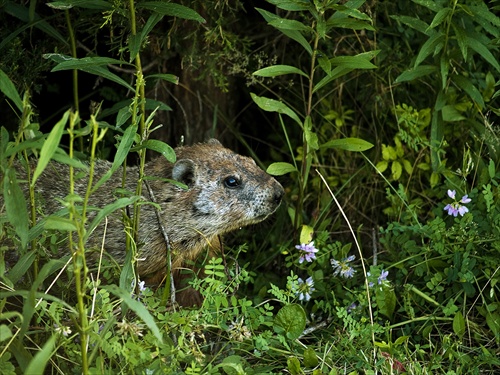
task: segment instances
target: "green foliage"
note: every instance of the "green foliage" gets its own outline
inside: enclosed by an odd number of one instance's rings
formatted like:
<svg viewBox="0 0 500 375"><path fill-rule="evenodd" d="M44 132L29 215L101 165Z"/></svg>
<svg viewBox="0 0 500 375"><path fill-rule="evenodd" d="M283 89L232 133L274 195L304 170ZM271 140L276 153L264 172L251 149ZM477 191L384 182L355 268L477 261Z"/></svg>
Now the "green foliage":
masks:
<svg viewBox="0 0 500 375"><path fill-rule="evenodd" d="M4 207L0 207L0 374L28 373L263 374L288 372L292 374L392 373L495 374L499 370L500 324L500 209L499 136L495 126L499 113L498 6L482 1L335 1L269 0L265 9L244 9L241 2L192 2L69 0L50 2L47 8L7 1L3 3L5 28L1 33L0 91L3 95L0 137L1 194ZM136 275L136 239L142 186L98 210L87 206L89 197L135 153L142 172L147 149L175 162L174 149L152 136L158 111L172 108L145 90L158 83L186 84L168 70L148 71L144 62L159 54L177 56L176 65L193 68L199 79L211 75L214 84L227 90L230 75L246 79L254 92L237 91L254 105L250 116L254 134L262 134L258 121L271 125L265 132L271 160L267 172L280 178L287 191L285 206L269 229L256 228L253 242L225 250L248 262L240 267L229 257L208 259L204 266L204 276L190 281L204 298L202 308L182 309L166 304L172 288L168 283L157 290L142 287ZM106 216L132 206L134 220L126 219L129 242L125 267L103 267L100 280L88 277L86 239ZM43 81L35 72L49 75L47 64L53 72L73 72L73 112L61 102L53 119L37 118L27 82L35 94ZM52 159L69 165L75 175L67 185L69 195L61 202L65 209L43 218L43 205L33 193L38 177ZM83 122L79 117L78 71L99 79L102 102ZM98 181L92 180L95 158L108 153L113 160L111 170ZM76 55L77 41L84 39L100 44L83 57ZM90 177L85 195L74 195L75 179L84 174ZM245 121L235 116L225 122L238 139L248 130L231 125ZM54 259L66 237L72 252L62 259ZM28 173L20 179L12 163L24 163ZM13 246L17 253L13 264L10 256ZM76 158L86 154L88 165ZM120 285L109 284L120 275Z"/></svg>

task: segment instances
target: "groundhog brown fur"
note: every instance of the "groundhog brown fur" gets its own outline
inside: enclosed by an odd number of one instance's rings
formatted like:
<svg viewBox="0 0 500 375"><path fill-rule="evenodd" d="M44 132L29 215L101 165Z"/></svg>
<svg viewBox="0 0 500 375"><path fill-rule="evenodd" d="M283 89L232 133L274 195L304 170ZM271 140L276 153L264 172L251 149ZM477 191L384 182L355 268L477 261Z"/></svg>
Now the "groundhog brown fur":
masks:
<svg viewBox="0 0 500 375"><path fill-rule="evenodd" d="M152 204L141 204L138 237L138 272L140 279L151 285L158 285L166 276L167 254L167 243L161 228L165 230L170 244L175 285L183 278L179 271L190 260L195 260L200 253L207 248L217 249L219 245L219 236L244 226L260 222L273 213L279 206L284 193L283 187L273 178L257 166L253 159L239 155L224 147L213 138L207 142L175 149L177 160L173 165L163 157L156 158L145 164L145 174L148 178L142 189L143 199L159 205L159 210ZM67 197L69 168L65 165L51 161L36 183L35 189L44 214L51 214L63 208L58 200ZM124 264L126 253L126 238L122 217L123 213L119 210L108 216L106 233L102 222L89 237L86 248L100 249L103 238L105 250L120 264ZM113 202L118 196L113 194L122 187L122 170L120 169L90 196L89 205L101 208ZM139 175L138 167L127 167L125 189L135 192ZM94 181L98 181L111 167L111 162L97 161L95 167ZM190 292L178 295L177 301L183 306L199 303L198 297ZM89 180L85 177L75 181L75 193L83 197ZM91 267L96 264L98 256L91 253L87 257ZM164 179L172 179L187 185L186 189ZM18 180L26 179L25 172L18 169ZM63 253L70 253L66 247ZM0 208L4 204L0 198Z"/></svg>

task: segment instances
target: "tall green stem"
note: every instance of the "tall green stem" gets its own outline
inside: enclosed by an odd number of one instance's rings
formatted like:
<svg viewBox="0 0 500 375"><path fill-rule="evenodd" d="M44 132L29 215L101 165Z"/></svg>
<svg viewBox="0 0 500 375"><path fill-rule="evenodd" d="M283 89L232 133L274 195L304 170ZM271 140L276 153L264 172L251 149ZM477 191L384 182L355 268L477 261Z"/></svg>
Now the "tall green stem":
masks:
<svg viewBox="0 0 500 375"><path fill-rule="evenodd" d="M139 113L139 124L140 144L147 140L147 131L145 121L145 82L142 70L140 55L138 52L134 57L136 72L136 90L132 112L132 123L137 124L137 113ZM144 173L146 150L140 147L139 156L140 163L138 181L136 189L136 195L141 197ZM140 206L138 202L134 202L133 226L132 224L134 243L138 243L140 213ZM134 37L137 33L136 22L135 5L134 0L129 0L130 10L130 19L131 33ZM138 287L138 281L134 284Z"/></svg>
<svg viewBox="0 0 500 375"><path fill-rule="evenodd" d="M76 45L76 41L73 27L71 21L69 10L65 10L65 16L68 30L69 34L69 38L72 57L76 59L77 57ZM73 76L73 91L74 111L79 114L79 100L78 77L78 70L74 69L72 72ZM83 152L84 145L82 137L78 137L79 146L79 150ZM76 127L79 131L80 127L80 120L76 123Z"/></svg>

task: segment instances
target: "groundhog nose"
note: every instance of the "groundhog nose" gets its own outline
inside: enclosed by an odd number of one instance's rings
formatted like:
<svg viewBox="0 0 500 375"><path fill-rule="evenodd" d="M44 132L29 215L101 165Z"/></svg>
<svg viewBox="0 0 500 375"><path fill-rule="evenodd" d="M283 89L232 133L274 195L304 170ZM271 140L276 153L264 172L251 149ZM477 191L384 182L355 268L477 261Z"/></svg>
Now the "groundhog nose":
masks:
<svg viewBox="0 0 500 375"><path fill-rule="evenodd" d="M275 190L273 198L276 205L279 205L281 202L284 195L284 190L282 186L280 185L278 185L278 186Z"/></svg>

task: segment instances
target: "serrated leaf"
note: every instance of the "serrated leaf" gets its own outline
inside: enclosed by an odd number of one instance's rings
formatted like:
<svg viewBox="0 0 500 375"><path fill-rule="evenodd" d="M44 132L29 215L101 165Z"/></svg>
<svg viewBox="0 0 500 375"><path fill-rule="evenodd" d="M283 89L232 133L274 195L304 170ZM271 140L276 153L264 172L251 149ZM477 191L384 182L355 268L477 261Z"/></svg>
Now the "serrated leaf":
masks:
<svg viewBox="0 0 500 375"><path fill-rule="evenodd" d="M299 118L297 114L284 103L280 101L264 97L260 97L251 92L251 96L254 102L262 109L269 112L276 112L287 115L298 123L302 128L302 123Z"/></svg>
<svg viewBox="0 0 500 375"><path fill-rule="evenodd" d="M205 23L206 21L201 15L192 9L182 5L174 3L170 3L159 1L148 1L144 2L139 2L136 4L137 8L142 8L150 10L158 13L163 15L175 17L190 20L196 21L201 23Z"/></svg>
<svg viewBox="0 0 500 375"><path fill-rule="evenodd" d="M306 324L306 315L304 309L300 305L296 304L290 304L284 306L279 310L274 319L274 328L275 332L284 336L290 340L294 340L300 337L305 328Z"/></svg>
<svg viewBox="0 0 500 375"><path fill-rule="evenodd" d="M276 176L278 176L293 172L297 172L297 170L295 166L289 163L283 162L275 162L277 163L273 163L267 168L266 172L271 175Z"/></svg>
<svg viewBox="0 0 500 375"><path fill-rule="evenodd" d="M432 65L420 65L418 66L407 70L402 73L396 78L395 83L399 83L408 81L412 81L418 78L424 77L433 73L437 71L436 67Z"/></svg>
<svg viewBox="0 0 500 375"><path fill-rule="evenodd" d="M273 77L288 74L299 74L309 79L308 75L301 70L295 67L287 65L276 65L260 69L254 72L253 75L264 77Z"/></svg>
<svg viewBox="0 0 500 375"><path fill-rule="evenodd" d="M350 151L362 152L372 148L373 144L362 139L356 138L343 138L329 141L320 146L320 148L336 148L345 150Z"/></svg>

